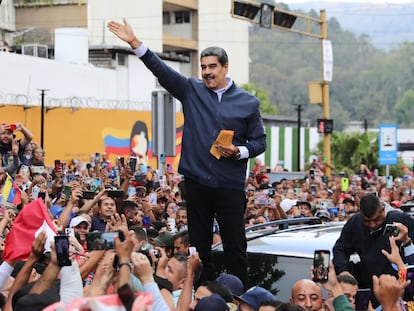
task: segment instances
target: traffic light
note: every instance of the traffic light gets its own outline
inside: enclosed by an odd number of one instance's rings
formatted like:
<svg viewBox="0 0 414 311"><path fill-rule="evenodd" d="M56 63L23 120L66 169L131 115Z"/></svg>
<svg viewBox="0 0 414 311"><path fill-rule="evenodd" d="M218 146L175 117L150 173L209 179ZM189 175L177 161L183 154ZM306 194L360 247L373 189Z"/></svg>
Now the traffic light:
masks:
<svg viewBox="0 0 414 311"><path fill-rule="evenodd" d="M256 16L260 9L260 7L258 4L256 5L252 3L239 1L233 1L232 11L232 15L243 17L247 19L253 20Z"/></svg>
<svg viewBox="0 0 414 311"><path fill-rule="evenodd" d="M333 120L331 119L317 119L318 133L325 134L331 134L333 131Z"/></svg>
<svg viewBox="0 0 414 311"><path fill-rule="evenodd" d="M260 9L260 26L265 28L269 28L269 30L272 26L272 21L274 6L264 3L262 3Z"/></svg>
<svg viewBox="0 0 414 311"><path fill-rule="evenodd" d="M280 11L276 9L274 12L274 25L277 26L285 28L291 28L295 22L297 18L297 16L290 14L289 13Z"/></svg>

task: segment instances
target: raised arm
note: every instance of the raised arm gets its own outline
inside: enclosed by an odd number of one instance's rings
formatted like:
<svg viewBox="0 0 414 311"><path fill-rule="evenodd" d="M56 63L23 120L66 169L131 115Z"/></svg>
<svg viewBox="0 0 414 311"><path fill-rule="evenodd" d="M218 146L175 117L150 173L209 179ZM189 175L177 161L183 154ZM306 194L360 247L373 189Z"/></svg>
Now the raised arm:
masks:
<svg viewBox="0 0 414 311"><path fill-rule="evenodd" d="M110 21L107 25L108 29L113 33L119 38L127 43L131 46L131 48L135 49L141 46L142 42L136 37L131 26L124 17L123 22L123 24L120 23L115 21Z"/></svg>

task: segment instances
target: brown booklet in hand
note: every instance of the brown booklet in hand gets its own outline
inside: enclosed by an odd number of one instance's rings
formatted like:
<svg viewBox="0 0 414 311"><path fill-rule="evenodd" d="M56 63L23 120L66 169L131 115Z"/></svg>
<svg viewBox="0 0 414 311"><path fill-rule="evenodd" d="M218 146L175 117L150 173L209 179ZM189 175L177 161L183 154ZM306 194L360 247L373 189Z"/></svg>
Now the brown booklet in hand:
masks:
<svg viewBox="0 0 414 311"><path fill-rule="evenodd" d="M221 156L217 151L215 147L215 144L219 144L225 146L229 146L233 143L232 142L234 135L234 131L232 130L221 130L215 141L211 147L210 149L210 153L215 157L220 160Z"/></svg>

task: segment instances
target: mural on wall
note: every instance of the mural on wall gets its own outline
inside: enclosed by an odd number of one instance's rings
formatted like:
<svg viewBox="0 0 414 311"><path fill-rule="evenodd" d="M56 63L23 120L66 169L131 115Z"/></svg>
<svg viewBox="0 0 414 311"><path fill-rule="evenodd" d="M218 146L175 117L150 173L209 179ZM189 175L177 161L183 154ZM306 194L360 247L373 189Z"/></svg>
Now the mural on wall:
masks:
<svg viewBox="0 0 414 311"><path fill-rule="evenodd" d="M153 143L150 139L147 124L142 120L137 120L132 127L131 130L125 130L110 128L104 128L102 131L102 135L104 142L104 150L113 164L116 157L121 156L127 157L134 156L138 158L138 162L145 165L156 166L157 162L157 157L152 154L152 147ZM172 164L178 164L178 160L181 153L181 142L183 127L181 126L176 128L176 157L168 156L166 158L166 162Z"/></svg>

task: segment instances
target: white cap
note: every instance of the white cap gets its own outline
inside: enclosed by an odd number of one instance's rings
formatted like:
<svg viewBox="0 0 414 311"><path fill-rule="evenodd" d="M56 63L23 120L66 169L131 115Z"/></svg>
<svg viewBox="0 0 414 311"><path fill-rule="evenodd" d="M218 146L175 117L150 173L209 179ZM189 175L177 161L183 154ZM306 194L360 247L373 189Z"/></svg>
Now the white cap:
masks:
<svg viewBox="0 0 414 311"><path fill-rule="evenodd" d="M70 222L69 227L72 228L78 226L80 223L85 222L89 224L88 220L85 218L81 216L77 216L73 218L72 218Z"/></svg>
<svg viewBox="0 0 414 311"><path fill-rule="evenodd" d="M297 204L297 200L287 199L285 199L281 201L280 205L284 212L285 212L289 211L292 207L293 206Z"/></svg>

